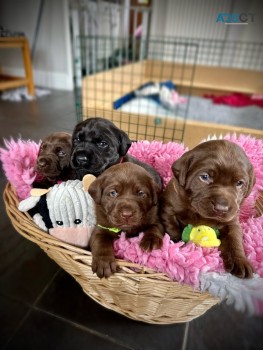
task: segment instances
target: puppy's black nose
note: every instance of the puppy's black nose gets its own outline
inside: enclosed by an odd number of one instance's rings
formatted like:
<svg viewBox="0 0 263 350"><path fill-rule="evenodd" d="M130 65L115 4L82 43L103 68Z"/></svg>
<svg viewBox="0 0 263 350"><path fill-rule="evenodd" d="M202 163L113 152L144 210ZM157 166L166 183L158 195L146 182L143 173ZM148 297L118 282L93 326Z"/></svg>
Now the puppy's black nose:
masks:
<svg viewBox="0 0 263 350"><path fill-rule="evenodd" d="M77 165L82 165L87 163L88 161L88 160L87 156L83 155L79 154L81 155L77 155L76 158L76 162L79 164Z"/></svg>

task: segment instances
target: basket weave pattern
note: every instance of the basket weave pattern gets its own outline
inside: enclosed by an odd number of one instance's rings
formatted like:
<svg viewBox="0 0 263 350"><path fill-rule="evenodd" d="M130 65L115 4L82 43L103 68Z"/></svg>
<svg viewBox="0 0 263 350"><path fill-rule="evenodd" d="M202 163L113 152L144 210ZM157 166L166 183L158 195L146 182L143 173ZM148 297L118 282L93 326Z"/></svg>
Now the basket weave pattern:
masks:
<svg viewBox="0 0 263 350"><path fill-rule="evenodd" d="M219 299L212 296L208 293L202 293L198 290L194 291L190 286L180 284L175 281L172 281L162 273L157 273L147 268L121 260L117 260L119 267L119 271L108 279L100 279L91 271L92 254L88 251L62 242L42 230L36 225L28 214L20 212L17 208L18 204L18 199L10 183L7 183L4 193L4 200L7 213L14 228L23 236L27 239L37 244L52 259L75 279L81 286L87 295L103 306L125 316L135 320L153 324L168 324L186 322L191 320L203 314L213 306L219 302Z"/></svg>

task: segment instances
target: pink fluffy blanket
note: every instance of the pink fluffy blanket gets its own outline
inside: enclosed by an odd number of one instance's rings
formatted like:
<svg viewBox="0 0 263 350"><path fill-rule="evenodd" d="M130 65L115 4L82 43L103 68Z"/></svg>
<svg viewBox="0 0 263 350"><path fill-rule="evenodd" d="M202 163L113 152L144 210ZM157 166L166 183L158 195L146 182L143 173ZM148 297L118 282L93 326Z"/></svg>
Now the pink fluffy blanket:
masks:
<svg viewBox="0 0 263 350"><path fill-rule="evenodd" d="M244 302L240 308L241 289L228 288L226 293L226 286L230 280L233 287L241 282L234 277L224 273L223 263L218 248L204 248L197 246L190 242L186 244L182 242L176 243L172 242L166 233L164 240L163 247L150 253L143 252L138 246L143 233L138 237L126 239L125 233L121 233L120 238L115 241L114 246L116 257L140 264L166 274L173 280L188 284L203 290L209 290L212 294L225 299L239 300L239 309L245 309L249 306L250 312L255 312L262 309L263 301L263 274L263 216L256 218L254 206L259 193L263 188L263 142L250 136L242 135L238 137L234 134L225 136L224 138L236 143L243 148L253 164L256 176L256 183L252 192L243 205L240 211L240 220L243 231L243 236L245 251L255 269L257 280L252 282L254 287L250 287L251 281L242 281L244 289ZM17 141L5 141L6 149L0 149L0 157L7 178L16 189L19 199L23 199L27 197L34 181L35 175L33 168L36 160L39 144L32 141ZM172 163L188 150L183 145L174 142L164 143L157 141L140 141L132 144L129 153L137 158L150 164L161 174L165 187L172 176L171 167ZM260 296L252 293L248 304L247 300L248 290L256 290L260 292ZM258 306L253 308L252 304Z"/></svg>

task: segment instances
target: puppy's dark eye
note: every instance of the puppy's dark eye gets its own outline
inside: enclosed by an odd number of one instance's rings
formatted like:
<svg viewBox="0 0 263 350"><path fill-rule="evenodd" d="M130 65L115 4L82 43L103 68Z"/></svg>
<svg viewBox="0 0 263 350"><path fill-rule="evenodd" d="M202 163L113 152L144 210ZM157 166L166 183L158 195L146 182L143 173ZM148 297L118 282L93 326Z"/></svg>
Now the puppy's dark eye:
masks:
<svg viewBox="0 0 263 350"><path fill-rule="evenodd" d="M104 141L100 141L95 144L100 148L104 148L103 149L108 147L108 143Z"/></svg>
<svg viewBox="0 0 263 350"><path fill-rule="evenodd" d="M73 144L76 144L80 142L80 138L79 137L75 137L73 140Z"/></svg>
<svg viewBox="0 0 263 350"><path fill-rule="evenodd" d="M63 225L63 221L56 221L57 225L62 226Z"/></svg>
<svg viewBox="0 0 263 350"><path fill-rule="evenodd" d="M205 173L200 175L199 174L199 179L203 182L210 183L211 182L211 178L210 178L209 174Z"/></svg>
<svg viewBox="0 0 263 350"><path fill-rule="evenodd" d="M57 154L59 157L63 157L67 155L66 154L64 151L60 150Z"/></svg>
<svg viewBox="0 0 263 350"><path fill-rule="evenodd" d="M80 224L81 222L81 220L79 219L75 219L74 222L76 224Z"/></svg>
<svg viewBox="0 0 263 350"><path fill-rule="evenodd" d="M243 180L239 180L238 182L237 180L236 187L238 188L242 188L244 185L244 181Z"/></svg>
<svg viewBox="0 0 263 350"><path fill-rule="evenodd" d="M109 196L114 198L118 196L118 195L117 191L113 190L111 191L110 191L108 195L109 195Z"/></svg>
<svg viewBox="0 0 263 350"><path fill-rule="evenodd" d="M145 192L141 190L140 189L137 193L137 196L143 198L147 197L146 196Z"/></svg>

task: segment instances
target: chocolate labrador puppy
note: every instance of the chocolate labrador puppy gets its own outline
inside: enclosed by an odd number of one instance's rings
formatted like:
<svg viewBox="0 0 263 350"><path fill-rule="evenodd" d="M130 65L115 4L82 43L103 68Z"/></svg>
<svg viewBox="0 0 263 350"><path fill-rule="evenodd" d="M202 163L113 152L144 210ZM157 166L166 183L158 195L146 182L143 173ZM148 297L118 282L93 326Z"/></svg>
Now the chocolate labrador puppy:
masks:
<svg viewBox="0 0 263 350"><path fill-rule="evenodd" d="M33 185L33 187L45 187L47 188L56 184L59 180L63 181L75 178L74 177L74 173L70 165L70 160L72 141L71 142L72 137L71 134L64 132L55 132L46 137L41 143L36 164L35 169L38 175L36 180Z"/></svg>
<svg viewBox="0 0 263 350"><path fill-rule="evenodd" d="M205 225L218 228L220 232L221 244L219 248L227 271L241 278L252 277L253 270L251 265L245 256L242 240L242 233L238 217L239 208L243 201L250 193L255 182L255 177L252 165L242 148L231 142L224 140L215 140L206 142L200 144L190 151L187 152L172 165L172 169L174 176L170 181L162 195L161 200L161 211L160 216L166 232L176 241L181 238L181 233L184 227L189 224L196 225Z"/></svg>
<svg viewBox="0 0 263 350"><path fill-rule="evenodd" d="M162 181L160 176L153 167L127 154L128 151L131 145L131 141L126 133L118 128L109 120L97 117L95 118L89 118L77 124L74 129L72 137L72 146L71 165L75 170L77 179L82 179L84 175L91 174L98 177L104 171L112 165L124 162L131 162L139 165L145 168L153 177L160 187L162 186Z"/></svg>
<svg viewBox="0 0 263 350"><path fill-rule="evenodd" d="M131 237L137 235L141 232L145 232L139 246L145 251L161 248L164 231L162 226L159 221L158 212L158 198L161 191L159 187L148 172L139 165L127 162L115 165L104 171L90 186L88 191L95 203L95 208L97 223L92 233L90 240L90 246L92 254L92 271L100 277L108 277L115 272L117 267L114 255L113 246L113 240L117 238L119 233L122 231L126 232L126 237Z"/></svg>

